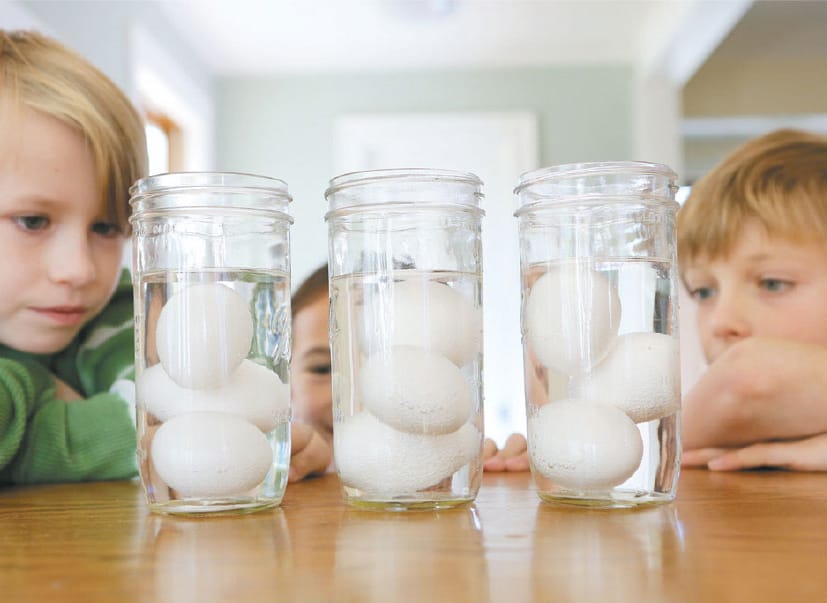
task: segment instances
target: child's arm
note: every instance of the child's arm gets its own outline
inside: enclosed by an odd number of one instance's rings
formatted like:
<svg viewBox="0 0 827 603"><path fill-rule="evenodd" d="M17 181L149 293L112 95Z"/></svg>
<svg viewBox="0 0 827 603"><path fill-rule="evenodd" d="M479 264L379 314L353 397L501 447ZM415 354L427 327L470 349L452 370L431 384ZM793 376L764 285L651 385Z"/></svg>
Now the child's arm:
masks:
<svg viewBox="0 0 827 603"><path fill-rule="evenodd" d="M33 483L98 479L121 479L135 476L135 431L127 405L117 394L103 393L81 401L67 403L55 397L56 388L55 381L45 368L36 363L0 358L0 483Z"/></svg>
<svg viewBox="0 0 827 603"><path fill-rule="evenodd" d="M736 343L714 362L685 397L683 407L683 445L685 450L741 447L774 440L797 440L827 432L827 349L821 346L787 340L753 337Z"/></svg>
<svg viewBox="0 0 827 603"><path fill-rule="evenodd" d="M709 448L692 450L684 452L682 462L683 466L699 466L722 471L742 470L763 467L771 467L803 471L827 471L827 434L820 434L799 440L766 442L751 445L741 448Z"/></svg>

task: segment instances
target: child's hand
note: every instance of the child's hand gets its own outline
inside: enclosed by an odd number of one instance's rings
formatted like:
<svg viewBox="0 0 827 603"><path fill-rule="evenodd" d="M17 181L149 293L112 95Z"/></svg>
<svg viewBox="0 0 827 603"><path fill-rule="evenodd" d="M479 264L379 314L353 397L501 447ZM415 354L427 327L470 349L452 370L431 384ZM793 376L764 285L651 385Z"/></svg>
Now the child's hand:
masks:
<svg viewBox="0 0 827 603"><path fill-rule="evenodd" d="M732 449L712 448L684 451L682 461L682 466L704 466L711 470L722 471L731 471L765 467L778 468L801 471L827 471L827 433L798 440L757 443L746 447Z"/></svg>
<svg viewBox="0 0 827 603"><path fill-rule="evenodd" d="M508 437L502 450L498 450L495 442L490 439L486 439L484 443L483 454L483 467L484 471L499 472L507 471L512 472L529 471L529 464L527 450L527 443L525 437L515 432Z"/></svg>
<svg viewBox="0 0 827 603"><path fill-rule="evenodd" d="M827 431L827 349L819 345L780 339L749 337L734 344L715 360L684 399L682 418L684 448L691 449L743 446L766 441L800 439Z"/></svg>
<svg viewBox="0 0 827 603"><path fill-rule="evenodd" d="M291 423L291 458L289 474L289 482L296 482L311 474L322 474L332 462L332 450L330 444L310 425L298 423Z"/></svg>

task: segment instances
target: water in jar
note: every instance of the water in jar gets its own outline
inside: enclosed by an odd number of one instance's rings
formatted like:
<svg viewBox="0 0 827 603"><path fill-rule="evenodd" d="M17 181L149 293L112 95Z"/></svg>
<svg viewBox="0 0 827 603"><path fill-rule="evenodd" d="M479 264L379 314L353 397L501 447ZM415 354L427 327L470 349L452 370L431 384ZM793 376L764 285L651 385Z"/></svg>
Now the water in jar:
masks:
<svg viewBox="0 0 827 603"><path fill-rule="evenodd" d="M242 511L280 504L286 484L290 457L289 359L290 355L289 285L286 273L275 271L217 271L145 273L138 284L139 300L136 309L136 370L139 468L150 506L157 511L173 513L205 513L231 510Z"/></svg>
<svg viewBox="0 0 827 603"><path fill-rule="evenodd" d="M670 261L635 258L590 259L532 265L524 274L523 330L530 463L540 497L547 501L596 506L626 506L662 502L672 499L678 474L680 384L676 302L672 285Z"/></svg>
<svg viewBox="0 0 827 603"><path fill-rule="evenodd" d="M481 476L481 455L483 417L481 375L482 349L481 284L478 274L443 271L396 270L389 275L349 274L331 279L331 332L333 368L334 450L337 468L349 503L359 506L386 508L435 508L452 506L474 500Z"/></svg>

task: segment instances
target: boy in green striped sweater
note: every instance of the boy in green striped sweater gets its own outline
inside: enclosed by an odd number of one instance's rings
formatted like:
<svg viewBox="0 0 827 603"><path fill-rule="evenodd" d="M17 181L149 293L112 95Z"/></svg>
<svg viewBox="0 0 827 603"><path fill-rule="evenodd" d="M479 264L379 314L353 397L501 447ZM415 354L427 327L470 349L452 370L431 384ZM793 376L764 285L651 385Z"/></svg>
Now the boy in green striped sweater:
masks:
<svg viewBox="0 0 827 603"><path fill-rule="evenodd" d="M147 171L143 122L125 95L103 74L73 52L47 38L29 32L0 32L0 292L0 484L128 478L136 474L133 396L129 395L134 368L132 295L128 274L122 274L122 254L128 235L128 187Z"/></svg>

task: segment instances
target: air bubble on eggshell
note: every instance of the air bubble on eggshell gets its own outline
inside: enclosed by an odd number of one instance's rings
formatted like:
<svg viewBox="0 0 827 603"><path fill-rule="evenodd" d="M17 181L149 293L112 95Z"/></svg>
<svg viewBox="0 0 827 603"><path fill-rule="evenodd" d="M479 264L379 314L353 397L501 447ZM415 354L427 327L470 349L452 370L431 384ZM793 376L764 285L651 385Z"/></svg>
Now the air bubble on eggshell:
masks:
<svg viewBox="0 0 827 603"><path fill-rule="evenodd" d="M384 285L378 290L372 293L366 301L376 313L366 315L359 335L361 348L370 356L381 349L398 346L415 347L443 355L460 367L473 360L480 351L482 343L482 310L459 292L446 284L424 280L407 280ZM387 298L387 303L382 303L383 298ZM371 296L378 296L374 301Z"/></svg>
<svg viewBox="0 0 827 603"><path fill-rule="evenodd" d="M618 337L605 359L587 374L579 376L572 385L573 396L594 400L614 406L625 412L636 424L669 416L680 408L680 372L679 347L675 338L661 333L627 333Z"/></svg>
<svg viewBox="0 0 827 603"><path fill-rule="evenodd" d="M551 269L534 283L528 295L525 306L525 335L530 346L543 365L569 375L575 375L588 370L602 359L608 351L618 331L621 315L621 304L616 288L600 273L584 265L566 264Z"/></svg>
<svg viewBox="0 0 827 603"><path fill-rule="evenodd" d="M198 389L216 387L225 382L249 353L253 334L253 323L251 314L244 299L230 287L219 283L191 285L181 290L171 297L162 308L156 327L156 340L158 356L168 375L177 383L183 387Z"/></svg>
<svg viewBox="0 0 827 603"><path fill-rule="evenodd" d="M643 451L642 438L636 425L625 413L614 407L578 399L566 399L546 404L533 416L528 419L528 447L530 460L535 470L561 487L579 491L599 491L608 489L623 483L636 471L641 462Z"/></svg>
<svg viewBox="0 0 827 603"><path fill-rule="evenodd" d="M144 370L137 381L138 400L147 411L162 421L190 412L220 412L238 415L257 426L264 433L271 431L279 424L289 420L290 410L290 396L289 385L282 383L277 374L263 366L246 359L222 386L211 389L190 389L179 386L167 375L160 363Z"/></svg>
<svg viewBox="0 0 827 603"><path fill-rule="evenodd" d="M369 359L360 369L358 390L362 403L376 418L401 431L424 434L443 434L456 431L467 421L472 411L473 401L470 390L470 385L459 368L444 356L415 348L404 346L393 348L388 355L377 355Z"/></svg>
<svg viewBox="0 0 827 603"><path fill-rule="evenodd" d="M197 412L177 416L160 425L151 443L151 457L154 468L162 480L183 498L213 498L245 495L264 480L273 463L273 451L266 436L254 425L235 415L213 412Z"/></svg>
<svg viewBox="0 0 827 603"><path fill-rule="evenodd" d="M336 425L334 431L334 451L336 467L344 485L358 489L371 496L396 497L410 495L433 486L452 475L480 454L481 434L472 424L465 424L456 432L439 435L424 435L401 432L380 421L366 410Z"/></svg>

